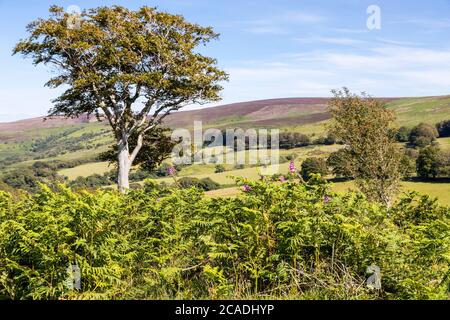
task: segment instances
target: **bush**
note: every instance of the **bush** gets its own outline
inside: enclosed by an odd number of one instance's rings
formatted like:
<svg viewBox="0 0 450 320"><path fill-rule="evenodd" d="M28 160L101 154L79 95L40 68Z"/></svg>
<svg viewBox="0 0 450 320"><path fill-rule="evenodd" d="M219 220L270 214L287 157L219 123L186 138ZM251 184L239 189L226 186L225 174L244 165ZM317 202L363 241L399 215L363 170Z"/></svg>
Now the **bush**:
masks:
<svg viewBox="0 0 450 320"><path fill-rule="evenodd" d="M185 189L194 187L197 188L201 189L205 191L209 191L219 189L220 185L209 178L200 179L189 177L185 177L178 179L177 183L178 183L180 187Z"/></svg>
<svg viewBox="0 0 450 320"><path fill-rule="evenodd" d="M331 153L327 160L327 166L331 168L333 174L338 178L344 178L348 179L352 178L352 173L350 169L351 164L350 161L347 156L345 149L341 149L332 153Z"/></svg>
<svg viewBox="0 0 450 320"><path fill-rule="evenodd" d="M439 135L437 129L433 126L429 124L423 123L422 123L412 129L409 136L409 142L411 146L418 147L424 147L429 145L433 143Z"/></svg>
<svg viewBox="0 0 450 320"><path fill-rule="evenodd" d="M443 138L444 137L450 137L450 120L446 120L441 122L436 125L437 130L439 134L439 137Z"/></svg>
<svg viewBox="0 0 450 320"><path fill-rule="evenodd" d="M403 126L401 127L400 127L396 133L396 139L398 142L402 142L404 143L409 141L409 138L411 133L411 129L407 127Z"/></svg>
<svg viewBox="0 0 450 320"><path fill-rule="evenodd" d="M422 178L435 178L439 176L442 172L442 170L445 166L445 162L444 155L438 147L432 146L428 146L419 151L419 155L416 161L417 175Z"/></svg>
<svg viewBox="0 0 450 320"><path fill-rule="evenodd" d="M226 168L222 165L216 165L215 168L215 173L221 173L226 171Z"/></svg>
<svg viewBox="0 0 450 320"><path fill-rule="evenodd" d="M279 148L282 149L291 149L299 147L302 147L310 145L311 141L310 137L306 135L299 133L285 132L280 134L279 141Z"/></svg>
<svg viewBox="0 0 450 320"><path fill-rule="evenodd" d="M321 158L308 158L303 161L301 168L301 175L304 180L307 181L309 180L311 175L314 174L319 174L322 176L324 176L328 174L328 170L327 165L325 160Z"/></svg>
<svg viewBox="0 0 450 320"><path fill-rule="evenodd" d="M209 191L216 190L220 188L220 184L219 184L208 177L209 178L204 178L200 180L201 182L201 186L205 191Z"/></svg>
<svg viewBox="0 0 450 320"><path fill-rule="evenodd" d="M362 195L354 193L340 195L329 192L327 185L304 185L292 182L274 183L242 181L248 191L234 198L209 199L196 189L162 189L132 190L126 195L107 190L74 192L63 186L54 191L45 186L34 196L26 195L15 201L8 193L0 192L0 297L7 299L251 299L256 298L309 299L449 299L450 227L450 210L438 206L434 200L412 194L406 195L390 209L368 202ZM366 268L373 264L380 266L382 275L382 291L371 291L364 285ZM81 290L72 290L67 287L67 268L76 264L81 270Z"/></svg>

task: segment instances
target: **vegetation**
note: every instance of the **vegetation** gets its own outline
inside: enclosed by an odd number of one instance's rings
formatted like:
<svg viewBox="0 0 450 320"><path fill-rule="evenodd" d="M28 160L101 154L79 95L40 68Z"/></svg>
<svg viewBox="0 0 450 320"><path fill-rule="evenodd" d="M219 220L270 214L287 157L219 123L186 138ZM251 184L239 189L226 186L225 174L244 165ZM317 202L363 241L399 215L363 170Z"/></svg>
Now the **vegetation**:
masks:
<svg viewBox="0 0 450 320"><path fill-rule="evenodd" d="M443 138L446 137L450 137L450 120L446 120L446 121L439 122L436 126L437 130L439 134L439 137Z"/></svg>
<svg viewBox="0 0 450 320"><path fill-rule="evenodd" d="M59 73L46 84L54 88L63 86L68 88L55 102L55 107L51 110L50 115L61 115L69 117L76 117L85 114L95 114L97 118L106 117L112 129L117 143L118 187L124 193L129 187L129 173L147 135L157 131L163 119L173 111L178 110L189 103L201 103L219 100L218 93L221 89L219 82L227 79L227 75L216 67L216 60L194 52L199 45L206 44L219 36L212 29L187 22L183 17L157 11L147 6L135 11L119 6L98 8L84 11L80 14L78 25L74 28L70 14L65 13L63 8L54 6L50 8L51 17L47 19L40 19L29 25L28 30L31 36L17 44L13 51L33 58L34 64L51 64ZM130 149L130 139L135 135L137 142L134 149ZM137 105L141 106L136 112Z"/></svg>
<svg viewBox="0 0 450 320"><path fill-rule="evenodd" d="M303 179L303 180L308 181L311 177L312 175L317 174L321 175L322 176L326 176L328 173L328 169L327 164L325 160L321 158L307 158L302 162L301 169L301 175Z"/></svg>
<svg viewBox="0 0 450 320"><path fill-rule="evenodd" d="M438 147L433 146L429 146L420 150L420 152L416 161L417 171L418 176L422 178L436 178L440 176L445 176L450 177L450 155L441 151Z"/></svg>
<svg viewBox="0 0 450 320"><path fill-rule="evenodd" d="M424 147L432 144L436 139L439 135L439 134L435 126L425 123L421 123L412 129L409 136L409 141L411 146L420 147Z"/></svg>
<svg viewBox="0 0 450 320"><path fill-rule="evenodd" d="M395 142L395 137L390 127L395 118L394 113L386 108L382 102L365 95L359 96L351 94L345 87L343 91L334 91L334 97L330 103L329 110L333 117L330 127L330 132L345 145L343 155L353 178L360 189L370 199L390 206L395 195L398 190L398 186L401 176L400 166L401 152Z"/></svg>
<svg viewBox="0 0 450 320"><path fill-rule="evenodd" d="M0 192L0 296L9 299L186 299L252 298L331 299L444 299L449 297L450 229L450 211L427 198L408 194L389 209L369 203L362 194L349 193L342 196L331 192L325 184L272 183L243 181L248 191L235 198L210 199L197 189L161 189L149 181L143 190L131 191L124 196L115 191L75 192L63 186L55 186L53 190L43 185L35 196L25 195L15 202L8 193ZM373 263L382 269L382 290L372 290L365 286L365 269ZM72 265L81 269L81 290L69 289L67 268Z"/></svg>

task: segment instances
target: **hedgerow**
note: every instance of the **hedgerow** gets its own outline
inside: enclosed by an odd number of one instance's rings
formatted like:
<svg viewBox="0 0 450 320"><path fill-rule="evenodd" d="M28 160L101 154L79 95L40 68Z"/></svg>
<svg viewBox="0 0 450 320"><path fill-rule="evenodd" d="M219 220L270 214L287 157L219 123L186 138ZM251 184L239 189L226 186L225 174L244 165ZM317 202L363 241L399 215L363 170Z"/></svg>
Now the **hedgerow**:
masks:
<svg viewBox="0 0 450 320"><path fill-rule="evenodd" d="M239 197L210 199L199 189L159 188L149 181L143 189L130 191L126 196L110 190L74 191L63 185L50 187L42 185L38 193L15 198L4 192L0 192L0 297L6 299L211 299L226 298L334 299L449 299L450 227L450 208L440 207L434 200L409 193L390 209L368 202L363 195L356 193L338 195L329 191L329 186L313 178L306 186L292 181L281 183L238 181L246 187ZM366 287L366 268L375 264L381 268L382 290L373 290ZM81 286L79 290L67 287L68 269L73 264L81 269Z"/></svg>

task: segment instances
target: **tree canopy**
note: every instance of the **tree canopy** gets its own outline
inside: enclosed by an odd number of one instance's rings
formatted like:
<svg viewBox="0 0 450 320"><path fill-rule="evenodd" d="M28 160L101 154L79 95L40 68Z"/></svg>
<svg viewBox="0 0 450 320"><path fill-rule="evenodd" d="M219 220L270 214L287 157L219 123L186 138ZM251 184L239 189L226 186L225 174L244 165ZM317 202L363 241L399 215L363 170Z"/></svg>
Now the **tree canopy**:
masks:
<svg viewBox="0 0 450 320"><path fill-rule="evenodd" d="M66 89L54 102L54 107L49 111L49 116L60 115L76 117L82 114L94 114L100 119L104 117L109 121L118 144L119 186L122 190L128 188L128 175L132 165L143 144L146 134L159 126L167 115L187 105L220 100L221 81L227 80L227 74L218 68L216 60L196 52L198 47L219 37L211 28L187 22L182 16L160 12L150 7L143 7L136 11L119 6L97 8L83 11L77 18L79 23L73 24L74 17L59 7L54 6L50 8L51 16L47 19L38 19L27 26L29 37L19 42L14 49L14 54L20 53L33 59L35 65L41 64L50 65L55 68L56 75L45 84L52 88L62 87ZM128 138L137 135L137 145L130 151Z"/></svg>
<svg viewBox="0 0 450 320"><path fill-rule="evenodd" d="M348 164L348 169L360 189L371 199L390 206L397 191L401 174L399 169L402 154L396 145L395 132L390 128L395 118L394 113L386 108L384 103L365 94L359 96L352 93L345 87L342 91L333 91L334 97L329 104L329 112L333 115L333 120L330 126L330 133L335 135L345 146L342 157Z"/></svg>

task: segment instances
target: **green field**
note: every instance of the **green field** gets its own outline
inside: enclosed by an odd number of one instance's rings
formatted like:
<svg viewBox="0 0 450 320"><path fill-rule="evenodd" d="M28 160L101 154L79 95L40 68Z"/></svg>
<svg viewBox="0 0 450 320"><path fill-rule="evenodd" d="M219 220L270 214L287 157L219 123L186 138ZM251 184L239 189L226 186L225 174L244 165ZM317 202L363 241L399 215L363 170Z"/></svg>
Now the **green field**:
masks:
<svg viewBox="0 0 450 320"><path fill-rule="evenodd" d="M65 162L80 161L85 162L73 168L60 170L59 174L65 176L70 180L95 174L103 174L113 169L108 163L96 162L96 157L107 149L112 143L112 138L107 125L99 123L85 123L52 128L37 129L32 127L24 128L20 131L0 131L0 165L4 163L1 169L0 175L12 170L29 167L37 161L61 161ZM450 96L438 97L412 98L394 100L387 106L396 112L398 125L413 126L421 122L436 123L450 118ZM195 165L184 167L179 173L179 177L210 178L224 187L233 185L235 177L242 177L250 179L259 179L261 168L254 166L247 166L243 169L237 169L232 165L225 165L226 172L215 174L215 164L205 165ZM303 115L296 112L291 113L287 112L282 115L274 114L274 119L281 116L285 119L292 118L283 125L277 126L280 131L297 132L310 135L312 139L324 135L326 131L327 121L295 125L292 120ZM297 165L308 156L325 157L341 146L312 146L288 150L280 150L280 154L285 163L287 156L295 157ZM442 203L450 204L450 184L412 183L404 183L405 189L412 190L439 197ZM221 127L225 125L229 127L251 127L252 119L245 116L240 117L232 114L223 114L220 118L210 120L204 128ZM450 138L437 139L439 146L444 150L450 150ZM233 194L232 188L212 192L212 196ZM280 174L285 174L287 170L287 164L282 162L280 169ZM172 178L161 178L159 182L173 183ZM340 191L348 186L336 184L335 188ZM76 150L72 150L68 146L72 146Z"/></svg>
<svg viewBox="0 0 450 320"><path fill-rule="evenodd" d="M450 206L450 183L437 183L415 182L402 182L401 185L402 186L401 191L402 193L406 192L415 191L420 194L427 195L433 198L438 198L438 201L440 204ZM241 192L240 188L234 187L230 187L222 189L211 191L206 194L210 197L231 197L235 196ZM339 193L343 193L350 190L358 191L353 182L344 182L340 183L332 183L332 191Z"/></svg>
<svg viewBox="0 0 450 320"><path fill-rule="evenodd" d="M107 162L94 162L96 163L91 163L75 167L76 168L64 169L60 171L59 170L59 174L65 176L69 178L69 180L73 180L79 177L85 177L89 176L93 174L99 174L101 175L112 170L114 168Z"/></svg>

